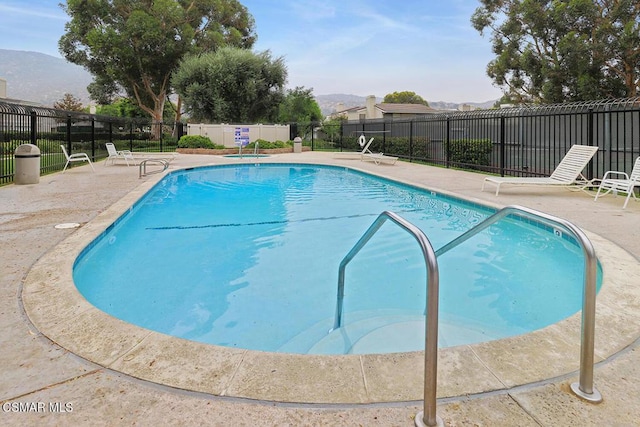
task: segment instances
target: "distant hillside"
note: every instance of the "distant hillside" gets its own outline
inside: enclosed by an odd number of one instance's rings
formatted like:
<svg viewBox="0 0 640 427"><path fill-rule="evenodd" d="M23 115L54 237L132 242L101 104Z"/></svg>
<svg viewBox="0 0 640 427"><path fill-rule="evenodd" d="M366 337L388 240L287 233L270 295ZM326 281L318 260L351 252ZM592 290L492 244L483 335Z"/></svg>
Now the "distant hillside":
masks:
<svg viewBox="0 0 640 427"><path fill-rule="evenodd" d="M66 92L80 99L83 104L87 105L90 100L86 88L93 80L92 75L83 68L68 62L64 59L35 52L0 49L0 78L7 80L7 98L32 102L51 107L56 101L60 101ZM364 106L367 97L347 94L330 94L314 96L324 115L328 115L336 111L336 107L341 103L346 108ZM459 104L439 101L435 102L428 101L431 107L437 109L457 109ZM490 108L496 100L483 103L466 103L473 106L481 108ZM377 98L377 103L382 102L382 98Z"/></svg>
<svg viewBox="0 0 640 427"><path fill-rule="evenodd" d="M89 101L89 95L86 88L93 79L91 74L81 67L70 63L63 59L40 53L34 52L0 49L0 77L7 81L7 98L35 102L47 106L51 106L63 97L65 93L69 93L78 98L86 105Z"/></svg>
<svg viewBox="0 0 640 427"><path fill-rule="evenodd" d="M346 94L331 94L329 95L321 95L315 96L316 101L319 105L324 116L326 116L336 111L338 104L343 104L345 108L364 106L366 102L366 97ZM455 103L440 101L428 101L430 107L439 110L457 110L462 103ZM481 103L473 102L466 102L463 104L467 104L473 107L485 109L490 108L495 104L496 100L492 100ZM383 98L376 98L376 103L381 103Z"/></svg>
<svg viewBox="0 0 640 427"><path fill-rule="evenodd" d="M322 114L326 116L336 111L338 104L343 104L345 109L355 107L364 106L366 102L366 97L346 94L331 94L327 95L321 95L315 96L316 101L320 107ZM382 98L377 98L377 103L381 102Z"/></svg>
<svg viewBox="0 0 640 427"><path fill-rule="evenodd" d="M457 110L462 104L466 104L476 108L487 109L493 107L497 100L491 100L480 103L476 102L453 103L449 102L439 101L434 102L429 100L429 106L435 109L442 110Z"/></svg>

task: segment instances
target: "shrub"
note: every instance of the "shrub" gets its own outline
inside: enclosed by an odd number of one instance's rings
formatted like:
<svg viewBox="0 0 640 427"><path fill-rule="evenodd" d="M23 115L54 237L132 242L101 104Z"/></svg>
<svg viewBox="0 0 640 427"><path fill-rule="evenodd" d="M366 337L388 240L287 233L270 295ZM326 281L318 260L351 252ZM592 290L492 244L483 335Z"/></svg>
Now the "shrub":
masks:
<svg viewBox="0 0 640 427"><path fill-rule="evenodd" d="M287 148L292 147L293 143L290 141L285 142L283 141L273 141L275 142L268 141L261 139L259 139L247 145L247 148L254 148L256 143L258 143L260 149L268 149Z"/></svg>
<svg viewBox="0 0 640 427"><path fill-rule="evenodd" d="M449 161L474 169L473 165L484 166L490 165L490 157L492 150L492 143L490 139L461 139L450 141L448 149L449 149Z"/></svg>
<svg viewBox="0 0 640 427"><path fill-rule="evenodd" d="M215 144L208 137L197 135L183 135L178 142L178 148L204 148L215 149L224 148L224 146Z"/></svg>

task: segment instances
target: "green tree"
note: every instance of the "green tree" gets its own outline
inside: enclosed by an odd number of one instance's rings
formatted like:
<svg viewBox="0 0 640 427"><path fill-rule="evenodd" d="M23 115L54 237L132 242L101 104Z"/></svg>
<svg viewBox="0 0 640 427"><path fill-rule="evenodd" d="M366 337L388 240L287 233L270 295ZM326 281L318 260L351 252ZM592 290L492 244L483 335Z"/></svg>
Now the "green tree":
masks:
<svg viewBox="0 0 640 427"><path fill-rule="evenodd" d="M400 92L394 92L390 94L385 95L382 103L391 103L414 104L420 104L428 106L428 102L414 92L410 91L404 91Z"/></svg>
<svg viewBox="0 0 640 427"><path fill-rule="evenodd" d="M171 91L170 82L171 75L185 55L191 52L212 51L226 45L250 48L255 40L253 19L245 7L236 0L163 0L159 1L143 0L69 0L61 6L72 19L65 26L65 33L59 41L59 50L68 61L83 66L95 76L95 84L91 92L100 96L100 101L108 100L108 95L113 95L115 88L120 88L157 122L162 120L165 102Z"/></svg>
<svg viewBox="0 0 640 427"><path fill-rule="evenodd" d="M120 98L121 87L114 81L104 76L94 76L94 81L87 86L87 90L89 93L91 99L100 105L107 105L111 104Z"/></svg>
<svg viewBox="0 0 640 427"><path fill-rule="evenodd" d="M489 29L491 33L493 51L496 56L487 66L487 73L515 102L553 103L557 102L589 100L612 97L633 96L637 93L640 52L640 36L639 29L640 7L637 1L627 0L580 0L562 1L550 0L542 1L520 0L482 0L471 19L473 26L482 34Z"/></svg>
<svg viewBox="0 0 640 427"><path fill-rule="evenodd" d="M306 89L303 87L295 87L297 88L287 90L283 101L279 107L278 123L295 123L293 122L303 123L316 122L322 120L323 116L319 106L312 94L313 89Z"/></svg>
<svg viewBox="0 0 640 427"><path fill-rule="evenodd" d="M322 124L322 130L326 137L329 141L333 142L339 139L342 133L342 124L347 121L346 116L341 116L325 120Z"/></svg>
<svg viewBox="0 0 640 427"><path fill-rule="evenodd" d="M119 98L109 104L103 105L98 105L96 108L96 114L117 117L140 118L148 117L148 114L141 109L135 102L128 98Z"/></svg>
<svg viewBox="0 0 640 427"><path fill-rule="evenodd" d="M62 99L54 103L54 108L69 111L83 111L84 108L82 103L79 98L76 97L69 93L65 93Z"/></svg>
<svg viewBox="0 0 640 427"><path fill-rule="evenodd" d="M262 121L272 122L277 120L278 108L284 97L284 86L287 76L287 71L282 57L273 59L270 52L254 53L249 50L230 47L224 47L215 52L190 57L185 59L173 75L172 84L178 94L182 97L186 110L195 121L244 123Z"/></svg>

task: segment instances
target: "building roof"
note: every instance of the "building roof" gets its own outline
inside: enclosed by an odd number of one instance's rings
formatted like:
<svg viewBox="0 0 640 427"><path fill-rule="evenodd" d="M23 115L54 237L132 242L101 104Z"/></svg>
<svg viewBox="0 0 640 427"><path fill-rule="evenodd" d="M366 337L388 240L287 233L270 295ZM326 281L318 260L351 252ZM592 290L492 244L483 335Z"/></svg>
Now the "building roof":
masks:
<svg viewBox="0 0 640 427"><path fill-rule="evenodd" d="M354 106L356 107L352 107L337 111L336 111L332 114L338 114L347 113L352 111L356 111L364 108L366 107L358 106Z"/></svg>
<svg viewBox="0 0 640 427"><path fill-rule="evenodd" d="M393 113L406 114L424 114L435 113L438 111L426 105L420 104L412 104L390 103L380 103L375 106L384 113L395 114Z"/></svg>
<svg viewBox="0 0 640 427"><path fill-rule="evenodd" d="M425 105L421 104L391 103L377 103L372 106L384 115L388 114L409 115L414 115L435 114L441 112L441 110L437 110ZM334 112L329 117L335 117L352 113L366 113L367 109L367 106L357 106Z"/></svg>

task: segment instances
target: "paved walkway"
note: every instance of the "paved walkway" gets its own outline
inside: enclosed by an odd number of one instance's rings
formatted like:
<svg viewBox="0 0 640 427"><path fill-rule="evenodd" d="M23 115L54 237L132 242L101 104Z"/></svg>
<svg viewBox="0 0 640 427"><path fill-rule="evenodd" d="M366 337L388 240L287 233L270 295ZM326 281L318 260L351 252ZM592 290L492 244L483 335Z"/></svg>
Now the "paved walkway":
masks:
<svg viewBox="0 0 640 427"><path fill-rule="evenodd" d="M37 185L0 187L0 360L0 424L8 426L53 425L107 426L122 425L265 425L351 425L411 426L414 416L422 407L420 402L362 405L299 405L226 398L178 390L134 379L93 364L66 351L39 333L26 316L21 301L22 282L34 263L76 230L53 228L57 224L74 222L85 224L147 180L156 180L158 175L139 179L137 167L99 165L94 175L86 166L76 167L62 174L45 175ZM595 372L595 383L605 400L597 405L587 403L568 393L568 384L576 380L575 376L478 396L451 398L439 402L438 413L450 426L538 426L586 426L595 425L632 426L640 423L640 357L637 340L640 335L640 320L626 319L627 328L612 330L596 329L596 348L610 334L628 334L630 345L598 365ZM482 175L400 162L393 166L376 165L355 160L336 160L326 153L303 153L277 156L260 161L314 161L355 166L439 191L450 192L472 199L499 205L519 204L568 219L584 229L607 238L637 258L640 254L638 223L640 204L631 202L626 210L621 209L623 199L609 197L595 203L587 194L557 189L505 189L497 199L492 192L480 192ZM228 162L220 157L183 155L172 164L172 168ZM637 308L640 317L640 297L620 302Z"/></svg>

